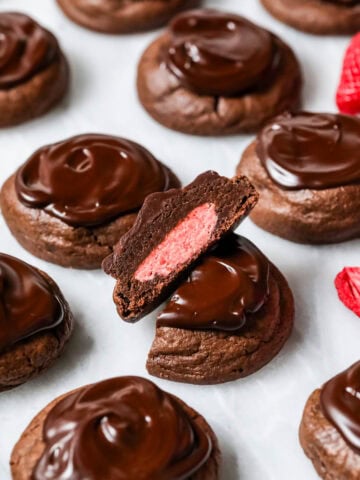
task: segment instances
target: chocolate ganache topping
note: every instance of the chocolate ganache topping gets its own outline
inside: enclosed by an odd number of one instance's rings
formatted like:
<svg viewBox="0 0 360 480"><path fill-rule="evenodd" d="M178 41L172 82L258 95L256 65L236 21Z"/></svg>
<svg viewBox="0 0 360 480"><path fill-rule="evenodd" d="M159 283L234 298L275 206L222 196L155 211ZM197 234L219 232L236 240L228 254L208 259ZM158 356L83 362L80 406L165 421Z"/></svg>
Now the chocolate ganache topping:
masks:
<svg viewBox="0 0 360 480"><path fill-rule="evenodd" d="M170 24L170 31L171 41L166 54L165 61L168 69L175 74L183 85L201 94L223 96L235 95L247 89L258 87L273 69L277 51L273 37L270 33L247 20L243 17L214 10L192 10L177 16Z"/></svg>
<svg viewBox="0 0 360 480"><path fill-rule="evenodd" d="M259 133L257 141L257 153L263 165L271 179L282 188L291 190L306 189L324 189L352 184L360 182L360 118L334 114L301 112L297 114L286 113L277 117Z"/></svg>
<svg viewBox="0 0 360 480"><path fill-rule="evenodd" d="M170 170L158 161L143 147L133 142L120 138L103 135L90 134L77 136L62 142L40 148L16 173L16 189L19 200L28 207L44 209L49 214L60 219L71 226L79 226L90 227L104 224L123 214L139 210L147 194L167 190L175 185Z"/></svg>
<svg viewBox="0 0 360 480"><path fill-rule="evenodd" d="M33 474L33 480L106 480L122 480L126 479L147 480L183 480L188 478L198 470L208 459L212 450L212 440L196 420L191 418L177 399L161 390L154 383L139 377L118 377L85 387L67 396L52 408L45 421L43 431L45 450L37 465Z"/></svg>
<svg viewBox="0 0 360 480"><path fill-rule="evenodd" d="M18 13L0 13L0 89L9 89L18 85L28 80L34 75L48 66L59 57L59 47L56 39L51 33L43 28L26 15Z"/></svg>
<svg viewBox="0 0 360 480"><path fill-rule="evenodd" d="M254 313L262 307L267 298L268 292L269 263L265 256L249 241L243 237L233 234L229 234L208 254L204 257L193 270L186 281L178 288L163 311L158 315L157 326L164 326L180 328L234 331L238 330L245 326L248 314Z"/></svg>
<svg viewBox="0 0 360 480"><path fill-rule="evenodd" d="M322 411L327 418L336 428L341 434L348 445L360 455L360 362L357 362L348 369L338 375L325 384L322 389L320 398Z"/></svg>
<svg viewBox="0 0 360 480"><path fill-rule="evenodd" d="M0 352L20 341L42 331L56 327L64 319L64 307L54 288L36 269L20 260L5 254L0 254Z"/></svg>

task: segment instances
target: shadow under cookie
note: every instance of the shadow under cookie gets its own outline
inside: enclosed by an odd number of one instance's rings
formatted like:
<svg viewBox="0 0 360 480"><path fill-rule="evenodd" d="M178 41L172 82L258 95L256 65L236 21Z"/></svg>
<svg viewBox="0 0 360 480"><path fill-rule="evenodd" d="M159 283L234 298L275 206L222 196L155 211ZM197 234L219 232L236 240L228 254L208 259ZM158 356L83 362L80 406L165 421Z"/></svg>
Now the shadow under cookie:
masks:
<svg viewBox="0 0 360 480"><path fill-rule="evenodd" d="M315 34L349 34L356 33L360 28L360 6L355 2L352 4L335 0L260 0L265 8L275 17L281 21L299 30Z"/></svg>
<svg viewBox="0 0 360 480"><path fill-rule="evenodd" d="M300 67L292 50L280 39L240 17L211 10L194 10L175 18L166 33L162 35L147 48L139 62L137 78L137 88L140 101L149 114L157 121L167 127L184 133L200 135L223 135L255 131L271 117L285 110L293 110L299 107L302 81ZM193 15L201 21L209 22L210 27L205 23L205 28L212 28L213 24L212 17L216 16L228 18L228 24L239 22L239 32L244 28L260 36L256 40L266 52L263 35L268 46L272 45L271 55L268 51L269 70L259 75L261 81L254 76L254 83L235 94L222 94L221 90L225 82L220 76L217 82L214 80L221 70L215 59L220 58L225 45L232 45L232 40L223 39L224 31L220 29L211 38L219 36L219 45L216 52L214 64L210 63L212 74L204 73L203 88L211 81L221 89L215 94L199 93L196 88L190 88L184 83L183 72L177 76L169 67L169 54L180 41L170 27L189 18L189 25ZM203 64L191 56L196 52L204 52L204 59L212 58L211 48L208 53L205 46L198 47L197 43L201 41L205 42L207 37L195 30L196 35L188 36L193 44L192 50L185 46L180 50L187 52L184 60L183 71L187 70L186 65L196 66ZM243 70L248 73L254 70L254 65L248 66L248 62L261 63L261 59L248 59L249 54L244 54L245 59ZM228 54L232 58L231 52L224 51L222 61L225 63ZM237 72L239 86L243 80L243 73ZM198 83L196 70L190 78ZM233 61L232 66L237 70L239 62ZM253 45L253 39L243 43L247 45ZM236 77L233 72L229 77L234 81ZM259 50L254 48L254 56Z"/></svg>

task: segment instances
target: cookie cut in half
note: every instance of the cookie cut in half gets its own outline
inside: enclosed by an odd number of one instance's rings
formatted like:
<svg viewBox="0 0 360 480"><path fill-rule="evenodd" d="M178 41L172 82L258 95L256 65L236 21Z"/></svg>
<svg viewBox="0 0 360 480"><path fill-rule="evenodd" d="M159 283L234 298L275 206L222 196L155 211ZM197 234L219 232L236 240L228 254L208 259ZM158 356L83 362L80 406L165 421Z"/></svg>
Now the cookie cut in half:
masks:
<svg viewBox="0 0 360 480"><path fill-rule="evenodd" d="M253 373L269 362L281 349L292 331L294 312L293 296L286 280L277 268L246 238L230 233L224 238L193 267L187 279L179 286L158 316L156 334L147 362L147 368L150 374L169 380L198 384L214 384L235 380Z"/></svg>
<svg viewBox="0 0 360 480"><path fill-rule="evenodd" d="M113 378L80 388L54 400L34 418L14 447L11 458L12 480L77 479L106 480L141 480L158 479L217 480L220 460L220 453L216 435L202 416L178 398L162 390L150 381L140 377L128 376Z"/></svg>
<svg viewBox="0 0 360 480"><path fill-rule="evenodd" d="M113 298L120 316L126 321L136 321L159 305L176 287L176 283L197 260L201 255L205 253L229 231L237 226L246 216L256 203L259 196L246 177L236 177L229 179L214 172L206 172L197 177L191 184L182 189L174 189L167 192L154 194L147 197L134 225L130 231L122 237L111 255L104 260L103 265L104 271L117 279Z"/></svg>

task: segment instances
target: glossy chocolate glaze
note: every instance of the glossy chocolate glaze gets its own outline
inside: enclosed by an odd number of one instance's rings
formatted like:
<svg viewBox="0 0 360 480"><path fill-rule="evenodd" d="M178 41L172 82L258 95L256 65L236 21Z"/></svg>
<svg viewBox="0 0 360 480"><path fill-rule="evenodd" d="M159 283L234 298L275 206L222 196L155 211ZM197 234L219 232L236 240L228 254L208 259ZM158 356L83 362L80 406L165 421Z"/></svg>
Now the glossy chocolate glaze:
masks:
<svg viewBox="0 0 360 480"><path fill-rule="evenodd" d="M258 311L267 299L268 291L269 263L265 256L249 241L243 237L233 234L228 234L209 254L205 256L192 271L188 278L176 291L165 308L158 316L157 326L162 326L193 329L204 329L234 331L241 329L246 323L248 314Z"/></svg>
<svg viewBox="0 0 360 480"><path fill-rule="evenodd" d="M51 329L57 326L64 318L64 307L54 288L36 269L16 258L0 253L0 352L22 340L32 336L42 331Z"/></svg>
<svg viewBox="0 0 360 480"><path fill-rule="evenodd" d="M194 10L178 15L170 24L170 31L171 41L165 56L165 61L169 70L176 75L182 84L200 94L222 96L232 96L248 89L255 89L267 82L278 59L277 51L273 37L270 33L240 16L214 10L207 10Z"/></svg>
<svg viewBox="0 0 360 480"><path fill-rule="evenodd" d="M26 81L40 71L44 69L59 57L60 51L56 38L48 31L44 29L28 16L18 13L0 13L0 89L10 89Z"/></svg>
<svg viewBox="0 0 360 480"><path fill-rule="evenodd" d="M329 381L323 386L320 399L322 411L327 418L341 434L348 445L360 455L360 362L357 362L348 369L338 375Z"/></svg>
<svg viewBox="0 0 360 480"><path fill-rule="evenodd" d="M121 480L125 479L148 480L183 480L188 478L200 468L208 459L212 450L212 442L207 432L202 429L196 419L192 419L177 399L161 390L154 383L139 377L118 377L85 387L67 396L52 408L45 421L43 432L45 450L33 473L33 480L84 480Z"/></svg>
<svg viewBox="0 0 360 480"><path fill-rule="evenodd" d="M301 112L297 114L286 113L277 117L259 133L256 148L258 156L271 179L282 188L291 190L308 189L326 189L360 182L360 118L332 114Z"/></svg>
<svg viewBox="0 0 360 480"><path fill-rule="evenodd" d="M41 148L19 169L16 175L16 189L19 200L27 207L43 209L48 213L70 225L77 227L81 226L88 227L102 225L123 214L139 210L148 194L161 191L165 191L174 186L173 175L170 170L158 161L143 147L126 139L96 134L77 136L61 142Z"/></svg>

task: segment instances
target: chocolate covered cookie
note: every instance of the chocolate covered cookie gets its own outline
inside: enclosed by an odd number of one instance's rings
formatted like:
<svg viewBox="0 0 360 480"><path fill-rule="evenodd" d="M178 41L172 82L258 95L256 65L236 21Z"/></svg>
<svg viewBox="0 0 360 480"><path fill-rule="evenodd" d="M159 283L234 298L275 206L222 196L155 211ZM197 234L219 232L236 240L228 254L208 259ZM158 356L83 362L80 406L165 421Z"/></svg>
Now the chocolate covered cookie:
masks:
<svg viewBox="0 0 360 480"><path fill-rule="evenodd" d="M358 153L360 146L360 119L341 115L303 112L297 114L285 114L276 118L261 130L256 139L246 150L237 168L237 172L248 176L260 193L260 200L251 215L252 220L259 226L274 234L296 242L313 244L334 243L360 237L360 158Z"/></svg>
<svg viewBox="0 0 360 480"><path fill-rule="evenodd" d="M294 304L292 294L286 280L276 267L248 240L232 233L219 242L213 250L203 257L193 269L187 279L178 287L165 307L158 316L156 334L147 362L148 371L153 375L170 380L199 384L208 384L221 383L244 377L258 370L270 361L280 350L291 333L294 313Z"/></svg>
<svg viewBox="0 0 360 480"><path fill-rule="evenodd" d="M138 69L137 87L140 100L147 111L155 120L172 129L191 134L208 135L231 134L256 130L273 116L285 110L296 109L299 105L302 80L299 64L291 49L278 37L240 16L214 10L193 10L179 15L170 23L169 29L150 45L141 58Z"/></svg>
<svg viewBox="0 0 360 480"><path fill-rule="evenodd" d="M31 18L21 13L10 13L0 12L0 32L1 38L0 61L0 127L12 126L42 115L63 97L68 87L69 81L69 71L68 66L57 40L52 33L42 27Z"/></svg>
<svg viewBox="0 0 360 480"><path fill-rule="evenodd" d="M300 428L300 441L305 453L310 459L320 477L326 480L358 480L360 476L360 361L326 383L322 388L313 392L306 404Z"/></svg>
<svg viewBox="0 0 360 480"><path fill-rule="evenodd" d="M55 282L43 272L14 257L0 253L0 391L10 389L24 383L48 368L61 354L71 334L73 327L73 318L68 305Z"/></svg>
<svg viewBox="0 0 360 480"><path fill-rule="evenodd" d="M104 271L117 279L113 297L119 314L124 320L131 321L137 320L154 309L171 293L180 277L198 258L208 250L226 233L237 226L257 202L257 193L245 177L225 178L214 172L206 172L198 177L186 188L151 195L146 199L135 223L131 230L123 236L115 247L113 254L106 258L103 263Z"/></svg>
<svg viewBox="0 0 360 480"><path fill-rule="evenodd" d="M281 21L299 30L315 34L347 34L356 33L360 28L360 4L359 0L261 0L265 8L275 17Z"/></svg>
<svg viewBox="0 0 360 480"><path fill-rule="evenodd" d="M80 388L55 400L39 413L25 430L13 451L11 459L12 480L35 480L69 478L73 479L110 480L134 479L139 480L155 479L160 480L178 479L185 480L217 480L220 454L215 434L202 416L176 397L161 390L154 383L139 377L118 377Z"/></svg>
<svg viewBox="0 0 360 480"><path fill-rule="evenodd" d="M112 252L112 247L133 224L145 198L150 193L167 190L173 187L179 187L180 183L176 176L143 147L126 139L96 134L77 136L55 144L43 147L33 154L18 171L5 182L0 195L0 203L3 215L12 233L22 246L39 258L67 267L82 268L99 268L103 259Z"/></svg>
<svg viewBox="0 0 360 480"><path fill-rule="evenodd" d="M72 20L82 26L99 32L116 34L136 32L153 29L164 25L174 14L183 9L187 8L200 2L196 0L89 0L56 0L66 15Z"/></svg>

